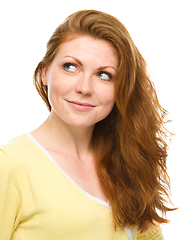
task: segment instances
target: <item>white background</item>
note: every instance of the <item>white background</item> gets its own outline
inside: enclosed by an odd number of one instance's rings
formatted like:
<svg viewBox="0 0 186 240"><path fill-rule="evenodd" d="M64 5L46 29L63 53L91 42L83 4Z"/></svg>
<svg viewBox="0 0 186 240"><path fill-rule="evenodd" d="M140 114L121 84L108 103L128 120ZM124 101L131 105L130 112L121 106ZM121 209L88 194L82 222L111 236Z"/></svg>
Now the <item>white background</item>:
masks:
<svg viewBox="0 0 186 240"><path fill-rule="evenodd" d="M186 1L182 0L127 0L129 1L121 0L108 1L100 0L87 1L75 0L34 0L30 1L20 0L8 0L0 2L0 144L4 143L16 136L25 132L31 131L39 126L47 117L49 113L33 86L32 81L33 72L38 63L44 55L47 41L57 26L64 21L67 16L76 11L86 9L94 9L103 11L115 16L124 23L137 46L147 61L152 73L160 102L165 109L169 111L168 118L173 120L169 127L175 134L169 153L168 168L172 186L172 199L174 203L179 210L168 215L171 220L170 225L162 226L165 240L174 239L186 239L185 232L185 220L186 210L184 202L186 177L185 166L185 139L186 131L184 122L186 106L185 88L186 90L186 78L185 74L186 66Z"/></svg>

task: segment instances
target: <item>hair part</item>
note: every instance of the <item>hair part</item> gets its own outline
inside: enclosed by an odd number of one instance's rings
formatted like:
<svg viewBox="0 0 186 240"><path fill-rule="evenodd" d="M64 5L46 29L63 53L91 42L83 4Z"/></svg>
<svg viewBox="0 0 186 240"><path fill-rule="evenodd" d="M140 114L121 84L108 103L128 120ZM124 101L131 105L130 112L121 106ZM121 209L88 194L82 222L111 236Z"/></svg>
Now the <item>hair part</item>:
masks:
<svg viewBox="0 0 186 240"><path fill-rule="evenodd" d="M85 10L76 12L68 17L65 22L58 27L48 42L47 47L47 51L43 59L38 65L34 74L34 83L37 90L50 112L51 107L48 97L48 93L47 86L42 83L42 71L43 67L48 68L56 55L61 44L71 40L79 35L86 35L109 42L117 52L119 60L119 65L115 82L115 104L113 109L109 115L103 120L95 125L91 143L97 163L97 172L104 191L110 202L115 222L123 226L138 224L140 229L144 231L147 227L155 222L160 223L167 223L166 211L174 210L166 206L170 193L170 183L166 163L168 146L166 141L170 135L166 129L164 119L167 113L161 106L158 100L154 86L148 74L146 62L133 42L127 30L121 22L112 16L96 10ZM157 209L161 212L162 216L159 215Z"/></svg>

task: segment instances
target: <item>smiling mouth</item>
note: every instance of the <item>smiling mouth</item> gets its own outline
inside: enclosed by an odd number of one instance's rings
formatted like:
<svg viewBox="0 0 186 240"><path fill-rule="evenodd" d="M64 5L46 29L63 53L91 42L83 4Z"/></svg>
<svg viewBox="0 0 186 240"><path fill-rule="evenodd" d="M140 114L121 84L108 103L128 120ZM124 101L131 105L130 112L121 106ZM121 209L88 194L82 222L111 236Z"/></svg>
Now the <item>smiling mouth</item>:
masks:
<svg viewBox="0 0 186 240"><path fill-rule="evenodd" d="M70 101L66 100L71 106L78 110L84 111L89 110L95 107L96 106L88 103L84 103L75 101Z"/></svg>

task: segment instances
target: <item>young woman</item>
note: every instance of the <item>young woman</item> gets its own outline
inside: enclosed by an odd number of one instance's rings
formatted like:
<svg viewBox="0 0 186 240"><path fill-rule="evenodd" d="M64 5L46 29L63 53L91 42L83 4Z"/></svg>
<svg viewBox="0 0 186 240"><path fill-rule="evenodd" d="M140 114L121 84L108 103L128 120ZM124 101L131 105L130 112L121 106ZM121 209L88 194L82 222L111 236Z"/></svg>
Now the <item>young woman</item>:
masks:
<svg viewBox="0 0 186 240"><path fill-rule="evenodd" d="M164 127L165 110L159 104L155 90L147 72L146 63L133 42L125 27L116 18L98 11L89 10L77 12L68 17L65 22L58 27L48 42L46 54L35 70L34 81L37 90L50 112L48 119L38 128L30 133L24 134L14 139L0 148L0 237L4 240L49 240L54 239L75 240L102 240L163 239L159 224L168 222L164 215L171 209L166 206L166 200L169 195L169 179L166 169L167 145L165 141L167 137L167 132Z"/></svg>

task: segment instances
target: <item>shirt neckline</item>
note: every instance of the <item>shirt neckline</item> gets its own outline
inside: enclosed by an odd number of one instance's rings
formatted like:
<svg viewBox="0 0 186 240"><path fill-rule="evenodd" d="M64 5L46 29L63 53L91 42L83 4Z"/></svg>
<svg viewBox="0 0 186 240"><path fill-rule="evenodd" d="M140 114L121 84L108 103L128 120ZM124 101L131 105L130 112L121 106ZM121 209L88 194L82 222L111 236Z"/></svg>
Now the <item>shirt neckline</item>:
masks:
<svg viewBox="0 0 186 240"><path fill-rule="evenodd" d="M33 137L31 133L27 132L23 134L25 135L45 154L47 158L59 168L66 178L72 182L76 187L88 197L93 200L94 200L98 203L105 207L112 212L112 210L108 202L106 202L96 197L95 197L87 192L76 183L62 168L55 160L45 148ZM132 232L128 226L124 226L126 227L123 227L127 234L130 240L133 240Z"/></svg>
<svg viewBox="0 0 186 240"><path fill-rule="evenodd" d="M68 180L69 180L78 188L82 191L85 195L94 200L103 206L109 209L110 210L111 210L108 202L106 202L92 195L87 192L74 181L62 168L50 154L37 140L33 137L31 133L30 133L27 132L23 134L25 135L44 153L48 159L56 165Z"/></svg>

